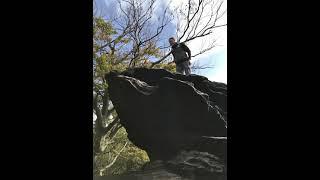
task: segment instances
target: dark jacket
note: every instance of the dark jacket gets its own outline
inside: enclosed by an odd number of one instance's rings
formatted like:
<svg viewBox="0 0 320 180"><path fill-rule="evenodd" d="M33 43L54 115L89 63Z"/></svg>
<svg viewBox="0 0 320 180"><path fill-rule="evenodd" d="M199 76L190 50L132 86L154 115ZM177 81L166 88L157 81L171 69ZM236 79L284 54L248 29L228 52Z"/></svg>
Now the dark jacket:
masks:
<svg viewBox="0 0 320 180"><path fill-rule="evenodd" d="M191 52L189 48L183 43L177 43L172 46L172 50L171 53L172 53L174 57L174 61L176 64L180 64L180 63L190 60L191 56Z"/></svg>

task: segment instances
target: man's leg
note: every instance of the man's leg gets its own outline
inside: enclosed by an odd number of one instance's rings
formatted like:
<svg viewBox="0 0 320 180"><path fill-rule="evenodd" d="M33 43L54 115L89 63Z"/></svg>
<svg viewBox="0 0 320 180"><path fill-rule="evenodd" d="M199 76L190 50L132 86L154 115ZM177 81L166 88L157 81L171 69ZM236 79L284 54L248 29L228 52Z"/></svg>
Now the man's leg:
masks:
<svg viewBox="0 0 320 180"><path fill-rule="evenodd" d="M176 72L182 74L184 74L184 69L182 65L184 64L180 64L178 65L177 63L176 68Z"/></svg>
<svg viewBox="0 0 320 180"><path fill-rule="evenodd" d="M190 75L191 73L190 64L189 66L190 62L188 61L184 63L184 67L185 75Z"/></svg>

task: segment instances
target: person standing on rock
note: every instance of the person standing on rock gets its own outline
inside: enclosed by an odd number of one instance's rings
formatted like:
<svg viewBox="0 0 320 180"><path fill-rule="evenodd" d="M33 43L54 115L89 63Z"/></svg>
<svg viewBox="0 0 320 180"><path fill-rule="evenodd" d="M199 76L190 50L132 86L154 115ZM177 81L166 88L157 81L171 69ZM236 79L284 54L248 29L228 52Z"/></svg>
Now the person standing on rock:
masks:
<svg viewBox="0 0 320 180"><path fill-rule="evenodd" d="M191 70L190 68L191 62L190 64L191 56L191 52L189 48L183 43L178 43L174 40L176 39L172 37L170 39L169 37L169 42L172 48L171 52L174 58L174 61L173 61L176 65L176 72L187 75L191 74Z"/></svg>

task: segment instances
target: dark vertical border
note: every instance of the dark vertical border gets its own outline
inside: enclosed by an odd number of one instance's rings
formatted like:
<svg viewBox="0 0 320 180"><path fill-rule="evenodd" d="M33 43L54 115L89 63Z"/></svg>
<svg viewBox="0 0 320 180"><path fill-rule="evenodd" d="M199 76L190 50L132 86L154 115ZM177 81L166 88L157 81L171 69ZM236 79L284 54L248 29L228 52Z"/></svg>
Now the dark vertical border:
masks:
<svg viewBox="0 0 320 180"><path fill-rule="evenodd" d="M15 177L20 176L24 179L92 179L92 10L93 2L89 0L69 0L67 1L11 1L1 7L8 10L8 12L2 11L3 23L1 56L5 64L1 66L2 90L5 97L1 98L3 112L1 116L2 126L2 153L2 172L10 177ZM8 177L1 177L2 180Z"/></svg>

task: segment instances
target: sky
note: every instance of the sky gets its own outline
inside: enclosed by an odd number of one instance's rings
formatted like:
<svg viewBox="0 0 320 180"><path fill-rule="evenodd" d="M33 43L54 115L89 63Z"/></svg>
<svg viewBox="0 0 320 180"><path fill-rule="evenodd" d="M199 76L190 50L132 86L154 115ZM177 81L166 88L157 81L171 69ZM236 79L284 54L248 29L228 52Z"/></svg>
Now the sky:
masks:
<svg viewBox="0 0 320 180"><path fill-rule="evenodd" d="M215 29L211 35L205 37L205 38L193 40L188 43L187 44L193 54L199 52L201 45L209 40L217 39L216 44L218 45L211 50L205 53L192 58L191 62L197 62L201 65L212 66L212 68L205 69L194 71L193 73L201 75L207 77L209 80L219 82L227 83L227 26L226 26ZM108 16L116 12L116 0L96 0L96 7L104 10L102 11L98 12L104 16ZM163 32L163 38L166 39L172 36L174 36L175 32L176 22L172 22L174 23L169 24L167 29ZM167 5L170 0L157 0L156 8L154 13L161 12L163 5ZM170 8L174 9L175 7L184 5L183 3L189 2L185 0L172 0ZM217 25L226 24L227 22L227 13L217 23ZM224 0L224 2L221 9L227 9L227 0Z"/></svg>

